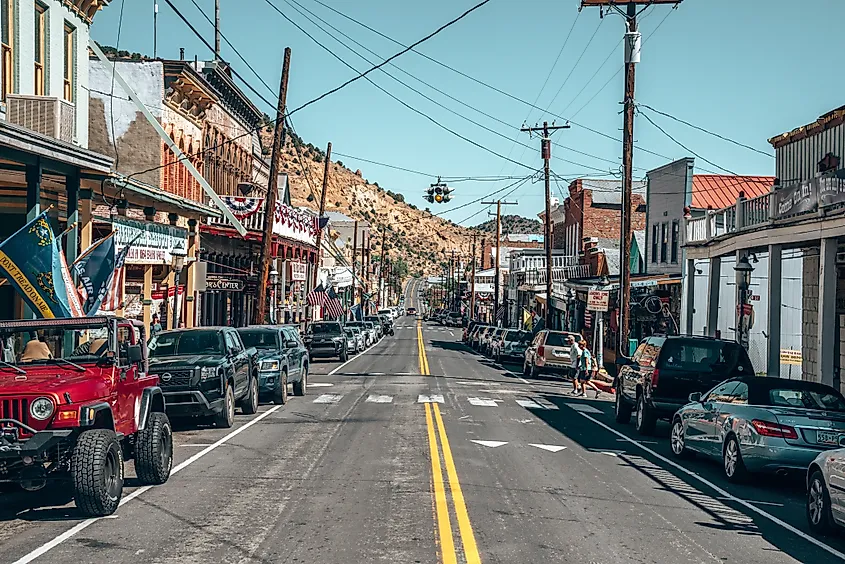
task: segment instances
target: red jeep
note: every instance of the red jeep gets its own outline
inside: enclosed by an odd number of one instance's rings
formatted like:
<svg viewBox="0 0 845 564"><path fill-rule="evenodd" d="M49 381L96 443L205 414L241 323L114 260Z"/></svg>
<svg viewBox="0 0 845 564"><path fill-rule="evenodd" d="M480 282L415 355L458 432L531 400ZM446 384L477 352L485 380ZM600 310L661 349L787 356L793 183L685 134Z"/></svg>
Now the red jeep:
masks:
<svg viewBox="0 0 845 564"><path fill-rule="evenodd" d="M111 515L117 508L122 495L124 476L124 460L134 458L137 478L143 484L162 484L169 478L172 462L171 425L165 413L165 401L156 376L149 374L144 326L138 322L121 318L91 317L79 319L0 321L0 479L0 483L18 483L24 490L35 491L54 481L66 481L73 489L76 506L87 516Z"/></svg>

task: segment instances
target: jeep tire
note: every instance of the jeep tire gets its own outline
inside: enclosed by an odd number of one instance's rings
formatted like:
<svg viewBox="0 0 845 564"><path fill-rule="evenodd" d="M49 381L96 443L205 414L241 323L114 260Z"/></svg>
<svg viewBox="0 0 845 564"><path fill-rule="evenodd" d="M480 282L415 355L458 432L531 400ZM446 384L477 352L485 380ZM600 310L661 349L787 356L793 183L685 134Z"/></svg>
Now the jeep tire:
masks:
<svg viewBox="0 0 845 564"><path fill-rule="evenodd" d="M243 414L250 415L257 413L259 402L258 379L257 375L251 375L249 379L247 395L241 400L239 406L241 409Z"/></svg>
<svg viewBox="0 0 845 564"><path fill-rule="evenodd" d="M173 452L172 430L170 422L165 413L154 412L151 413L144 429L139 431L136 436L135 449L135 468L138 479L145 485L162 485L168 480L172 468Z"/></svg>
<svg viewBox="0 0 845 564"><path fill-rule="evenodd" d="M74 489L75 504L84 515L90 517L100 517L113 514L118 507L122 494L124 477L123 456L121 445L113 431L109 429L90 429L80 434L71 458L71 473Z"/></svg>
<svg viewBox="0 0 845 564"><path fill-rule="evenodd" d="M308 365L303 363L301 370L301 375L299 380L293 383L293 392L295 396L306 396L307 387Z"/></svg>
<svg viewBox="0 0 845 564"><path fill-rule="evenodd" d="M288 383L287 370L283 370L280 377L279 388L274 392L274 396L273 400L275 405L283 405L287 403L288 395L287 391Z"/></svg>
<svg viewBox="0 0 845 564"><path fill-rule="evenodd" d="M214 416L214 422L217 427L224 428L230 428L234 423L234 416L235 404L234 393L231 384L227 381L224 396L224 403L221 411Z"/></svg>

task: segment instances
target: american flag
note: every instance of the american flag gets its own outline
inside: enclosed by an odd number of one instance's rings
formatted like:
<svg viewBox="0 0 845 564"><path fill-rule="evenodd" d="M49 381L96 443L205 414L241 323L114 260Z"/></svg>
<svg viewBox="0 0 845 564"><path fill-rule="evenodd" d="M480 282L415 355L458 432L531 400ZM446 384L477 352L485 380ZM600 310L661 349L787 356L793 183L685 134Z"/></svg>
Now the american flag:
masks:
<svg viewBox="0 0 845 564"><path fill-rule="evenodd" d="M132 244L128 244L120 251L115 258L115 269L110 288L107 293L100 306L100 311L114 312L122 307L124 299L125 261L129 250Z"/></svg>
<svg viewBox="0 0 845 564"><path fill-rule="evenodd" d="M329 288L328 293L321 282L317 287L308 294L307 299L308 304L312 306L321 306L324 310L327 317L334 318L339 318L343 313L343 308L333 288Z"/></svg>

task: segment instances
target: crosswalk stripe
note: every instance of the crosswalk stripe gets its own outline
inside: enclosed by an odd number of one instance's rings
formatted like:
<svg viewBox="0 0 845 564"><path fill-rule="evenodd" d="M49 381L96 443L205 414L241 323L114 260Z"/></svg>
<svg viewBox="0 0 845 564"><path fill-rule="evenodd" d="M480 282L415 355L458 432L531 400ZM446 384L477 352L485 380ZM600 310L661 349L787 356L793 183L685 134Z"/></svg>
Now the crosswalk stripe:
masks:
<svg viewBox="0 0 845 564"><path fill-rule="evenodd" d="M313 400L313 403L339 403L343 397L343 395L333 394L322 394Z"/></svg>
<svg viewBox="0 0 845 564"><path fill-rule="evenodd" d="M489 399L473 397L466 398L470 404L474 406L489 407L497 407L496 401Z"/></svg>
<svg viewBox="0 0 845 564"><path fill-rule="evenodd" d="M419 395L417 403L445 403L443 395Z"/></svg>
<svg viewBox="0 0 845 564"><path fill-rule="evenodd" d="M516 399L515 401L521 406L525 408L531 409L544 410L557 410L559 409L556 405L552 404L546 400L537 400L537 401L530 399ZM538 403L542 401L545 403Z"/></svg>
<svg viewBox="0 0 845 564"><path fill-rule="evenodd" d="M393 403L393 397L386 395L369 395L365 402L370 403Z"/></svg>

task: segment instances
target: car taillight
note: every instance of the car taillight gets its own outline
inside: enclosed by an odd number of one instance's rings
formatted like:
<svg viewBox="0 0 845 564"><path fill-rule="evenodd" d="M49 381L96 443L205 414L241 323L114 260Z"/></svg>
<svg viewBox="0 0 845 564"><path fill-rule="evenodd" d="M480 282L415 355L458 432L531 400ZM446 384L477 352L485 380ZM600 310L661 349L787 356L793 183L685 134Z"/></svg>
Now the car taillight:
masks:
<svg viewBox="0 0 845 564"><path fill-rule="evenodd" d="M653 388L657 387L657 386L659 382L659 371L658 369L654 369L652 373L651 380L651 387Z"/></svg>
<svg viewBox="0 0 845 564"><path fill-rule="evenodd" d="M539 356L544 357L545 348L542 344L541 346L539 346L537 351Z"/></svg>
<svg viewBox="0 0 845 564"><path fill-rule="evenodd" d="M790 439L798 439L798 435L796 431L793 427L759 420L752 420L752 425L758 433L763 436Z"/></svg>

